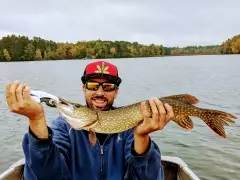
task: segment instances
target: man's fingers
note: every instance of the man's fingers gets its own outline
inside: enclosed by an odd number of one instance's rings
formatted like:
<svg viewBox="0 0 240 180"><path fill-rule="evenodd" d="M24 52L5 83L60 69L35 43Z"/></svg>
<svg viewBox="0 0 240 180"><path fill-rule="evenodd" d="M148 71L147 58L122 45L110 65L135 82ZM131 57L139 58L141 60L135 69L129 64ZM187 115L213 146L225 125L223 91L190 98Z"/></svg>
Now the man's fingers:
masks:
<svg viewBox="0 0 240 180"><path fill-rule="evenodd" d="M167 103L165 103L164 106L167 111L167 120L169 121L173 119L174 118L174 114L172 106L171 106Z"/></svg>
<svg viewBox="0 0 240 180"><path fill-rule="evenodd" d="M17 88L16 89L16 98L17 100L20 104L23 103L23 89L25 85L26 84L19 84Z"/></svg>
<svg viewBox="0 0 240 180"><path fill-rule="evenodd" d="M19 83L20 82L16 81L10 85L9 89L9 93L11 101L12 105L13 104L17 103L16 92L16 88L18 87Z"/></svg>
<svg viewBox="0 0 240 180"><path fill-rule="evenodd" d="M172 107L168 104L165 103L165 104L158 99L150 99L149 102L150 108L152 112L152 116L153 117L149 118L148 107L145 106L145 103L141 103L141 108L144 120L144 123L143 123L139 126L136 127L137 133L142 134L148 134L154 131L156 131L164 128L165 126L169 121L170 120L174 118L174 115Z"/></svg>
<svg viewBox="0 0 240 180"><path fill-rule="evenodd" d="M152 98L150 101L149 99L150 107L151 105L152 114L152 118L155 119L156 119L156 116L157 118L159 114L158 111L156 104Z"/></svg>
<svg viewBox="0 0 240 180"><path fill-rule="evenodd" d="M153 99L149 100L149 102L151 107L152 113L152 118L151 122L153 130L154 129L158 129L159 127L159 119L160 115L159 117L159 112L156 104L154 100Z"/></svg>
<svg viewBox="0 0 240 180"><path fill-rule="evenodd" d="M155 100L158 110L159 116L157 123L156 121L157 124L158 122L158 129L164 127L164 125L166 122L166 111L164 107L162 102L158 99Z"/></svg>
<svg viewBox="0 0 240 180"><path fill-rule="evenodd" d="M26 85L23 90L23 98L26 100L30 100L31 96L30 98L30 89L28 85Z"/></svg>
<svg viewBox="0 0 240 180"><path fill-rule="evenodd" d="M155 100L160 116L162 117L160 118L165 118L166 114L166 111L164 107L162 102L158 99Z"/></svg>
<svg viewBox="0 0 240 180"><path fill-rule="evenodd" d="M8 83L7 85L6 83L5 90L6 93L4 94L6 95L6 99L7 101L10 100L10 91L9 93L10 87L10 83Z"/></svg>
<svg viewBox="0 0 240 180"><path fill-rule="evenodd" d="M9 83L10 84L6 84L5 88L6 96L6 100L9 107L11 108L12 100L11 101L10 88L11 84Z"/></svg>

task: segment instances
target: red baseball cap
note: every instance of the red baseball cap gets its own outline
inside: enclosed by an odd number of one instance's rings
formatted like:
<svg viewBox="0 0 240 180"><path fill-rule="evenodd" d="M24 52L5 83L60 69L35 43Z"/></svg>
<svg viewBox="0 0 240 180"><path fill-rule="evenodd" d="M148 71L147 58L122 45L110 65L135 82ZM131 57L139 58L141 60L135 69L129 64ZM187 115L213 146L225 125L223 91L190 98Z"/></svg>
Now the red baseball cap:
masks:
<svg viewBox="0 0 240 180"><path fill-rule="evenodd" d="M118 75L118 69L114 64L104 61L94 61L96 62L89 63L86 67L83 75L81 78L81 79L84 85L89 79L94 78L104 78L114 83L118 86L119 86L121 82L121 78Z"/></svg>

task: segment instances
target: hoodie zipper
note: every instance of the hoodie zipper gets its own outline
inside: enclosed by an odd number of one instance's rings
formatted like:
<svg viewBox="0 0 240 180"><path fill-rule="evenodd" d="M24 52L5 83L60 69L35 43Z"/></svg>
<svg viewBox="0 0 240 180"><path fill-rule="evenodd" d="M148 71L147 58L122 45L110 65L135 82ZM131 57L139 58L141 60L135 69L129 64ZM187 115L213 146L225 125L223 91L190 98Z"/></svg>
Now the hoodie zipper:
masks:
<svg viewBox="0 0 240 180"><path fill-rule="evenodd" d="M101 153L100 151L101 155L101 177L103 175L103 171L102 173L103 169L103 145L100 145L100 149Z"/></svg>
<svg viewBox="0 0 240 180"><path fill-rule="evenodd" d="M105 143L107 140L111 135L108 135L106 139L105 140L101 146L100 142L99 141L100 147L100 161L101 165L100 169L101 173L101 177L103 178L103 170L104 160L103 156L104 152L103 147Z"/></svg>

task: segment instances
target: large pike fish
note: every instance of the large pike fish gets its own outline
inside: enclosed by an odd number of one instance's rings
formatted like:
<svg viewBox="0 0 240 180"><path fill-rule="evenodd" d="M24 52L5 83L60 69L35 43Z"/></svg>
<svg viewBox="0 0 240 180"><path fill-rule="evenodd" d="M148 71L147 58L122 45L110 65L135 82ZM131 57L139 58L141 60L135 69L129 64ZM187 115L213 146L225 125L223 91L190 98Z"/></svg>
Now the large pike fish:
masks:
<svg viewBox="0 0 240 180"><path fill-rule="evenodd" d="M127 130L136 126L143 120L143 116L141 112L141 102L136 103L113 110L107 111L100 111L91 109L79 104L69 102L61 98L60 101L55 103L56 108L59 112L72 127L73 128L78 130L83 129L88 131L92 131L96 133L118 133ZM212 109L205 109L194 106L200 101L196 97L188 94L180 94L176 95L159 98L163 103L167 103L172 106L175 117L171 120L176 123L181 127L187 130L191 130L194 126L193 122L190 117L197 117L201 119L217 134L222 138L226 138L226 134L224 128L225 125L229 125L230 123L234 123L233 119L237 119L237 117L233 115L226 112L221 111ZM146 101L148 113L149 117L151 117L151 109L148 101Z"/></svg>

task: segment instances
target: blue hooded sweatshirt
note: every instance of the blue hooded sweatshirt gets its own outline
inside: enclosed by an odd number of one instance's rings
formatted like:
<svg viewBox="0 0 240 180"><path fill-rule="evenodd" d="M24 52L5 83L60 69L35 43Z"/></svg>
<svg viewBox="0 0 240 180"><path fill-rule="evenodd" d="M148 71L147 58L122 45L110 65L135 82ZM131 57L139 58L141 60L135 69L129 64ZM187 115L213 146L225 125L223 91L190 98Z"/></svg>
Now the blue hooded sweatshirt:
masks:
<svg viewBox="0 0 240 180"><path fill-rule="evenodd" d="M37 139L30 129L25 135L23 139L23 149L25 157L24 179L29 180L123 180L164 180L163 168L161 164L161 155L158 146L151 140L147 151L142 155L137 155L133 149L133 142L134 138L133 133L133 129L120 133L108 135L102 146L99 141L92 147L89 145L88 132L84 130L74 130L69 125L62 117L59 117L52 122L52 126L48 127L49 133L49 138L45 140Z"/></svg>

